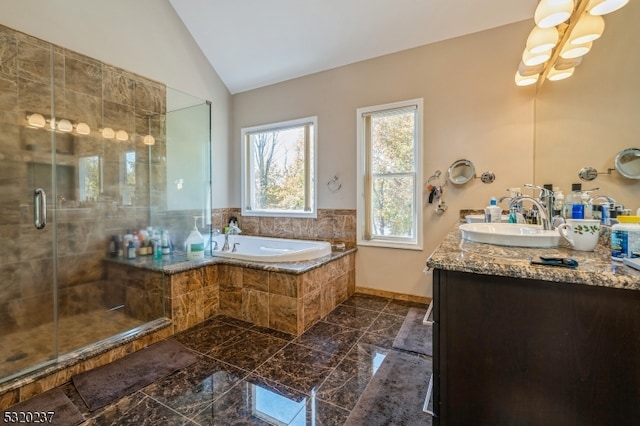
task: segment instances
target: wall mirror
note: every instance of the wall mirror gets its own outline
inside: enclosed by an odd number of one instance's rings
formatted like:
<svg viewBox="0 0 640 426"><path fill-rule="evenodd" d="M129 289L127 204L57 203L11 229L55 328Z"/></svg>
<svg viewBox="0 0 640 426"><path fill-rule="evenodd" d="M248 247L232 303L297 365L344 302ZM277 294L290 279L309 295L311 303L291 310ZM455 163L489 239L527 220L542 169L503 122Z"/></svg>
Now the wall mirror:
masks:
<svg viewBox="0 0 640 426"><path fill-rule="evenodd" d="M450 182L457 185L461 185L466 183L475 178L475 168L473 164L470 160L460 159L452 163L448 169L447 176Z"/></svg>
<svg viewBox="0 0 640 426"><path fill-rule="evenodd" d="M596 170L607 170L613 167L617 154L629 147L640 147L640 121L637 116L640 109L640 53L636 44L640 37L640 26L636 25L640 17L640 2L634 1L617 11L605 16L606 27L602 37L594 42L592 48L569 79L558 81L546 81L538 90L535 101L534 179L537 185L551 184L566 193L570 192L572 183L581 183L578 173L587 165ZM640 182L636 179L629 179L621 173L603 173L598 177L597 186L601 189L594 195L606 195L634 210L640 206ZM632 169L628 174L637 174L636 168L640 163L624 161L623 170Z"/></svg>
<svg viewBox="0 0 640 426"><path fill-rule="evenodd" d="M640 179L640 149L634 148L628 148L619 152L616 156L614 164L617 171L623 176L629 179Z"/></svg>

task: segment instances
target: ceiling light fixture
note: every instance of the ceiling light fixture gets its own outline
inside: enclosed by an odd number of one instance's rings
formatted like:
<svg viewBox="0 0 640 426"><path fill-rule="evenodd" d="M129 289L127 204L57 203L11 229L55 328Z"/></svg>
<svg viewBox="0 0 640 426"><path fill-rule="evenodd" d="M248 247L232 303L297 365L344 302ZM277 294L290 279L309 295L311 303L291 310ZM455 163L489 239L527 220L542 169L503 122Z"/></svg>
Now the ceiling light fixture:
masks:
<svg viewBox="0 0 640 426"><path fill-rule="evenodd" d="M540 0L535 12L534 19L536 26L530 33L526 42L526 47L515 77L516 85L523 86L534 84L542 85L546 79L553 81L561 80L572 75L575 68L581 61L581 57L588 53L592 47L594 41L602 36L605 25L604 19L600 15L615 11L627 4L629 0Z"/></svg>

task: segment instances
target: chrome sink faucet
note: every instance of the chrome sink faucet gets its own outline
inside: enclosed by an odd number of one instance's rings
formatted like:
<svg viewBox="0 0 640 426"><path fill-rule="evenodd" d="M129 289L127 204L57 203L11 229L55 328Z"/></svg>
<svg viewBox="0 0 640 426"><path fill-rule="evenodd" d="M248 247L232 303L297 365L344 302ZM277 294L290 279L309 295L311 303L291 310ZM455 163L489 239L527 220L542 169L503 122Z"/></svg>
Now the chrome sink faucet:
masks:
<svg viewBox="0 0 640 426"><path fill-rule="evenodd" d="M554 199L553 192L545 188L530 184L525 184L525 188L536 189L540 189L540 197L539 199L526 195L522 195L522 194L512 198L509 202L509 209L519 206L523 201L527 200L536 206L539 212L542 225L544 230L550 230L554 229L554 220L552 219Z"/></svg>

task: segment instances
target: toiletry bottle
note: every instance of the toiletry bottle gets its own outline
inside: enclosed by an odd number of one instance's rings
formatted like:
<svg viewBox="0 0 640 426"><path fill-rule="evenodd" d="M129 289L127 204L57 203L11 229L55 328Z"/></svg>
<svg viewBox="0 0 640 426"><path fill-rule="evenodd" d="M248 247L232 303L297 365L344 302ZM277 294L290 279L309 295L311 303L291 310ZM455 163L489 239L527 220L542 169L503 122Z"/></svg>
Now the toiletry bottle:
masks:
<svg viewBox="0 0 640 426"><path fill-rule="evenodd" d="M162 254L170 254L171 252L169 238L169 234L167 230L163 230L161 234L161 240Z"/></svg>
<svg viewBox="0 0 640 426"><path fill-rule="evenodd" d="M129 240L129 242L127 248L127 259L135 259L136 257L136 249L133 240Z"/></svg>
<svg viewBox="0 0 640 426"><path fill-rule="evenodd" d="M581 200L584 207L584 219L592 219L593 217L593 206L592 199L589 192L586 191L581 194Z"/></svg>
<svg viewBox="0 0 640 426"><path fill-rule="evenodd" d="M492 197L490 201L490 205L485 208L485 222L497 223L501 222L501 218L502 210L497 204L495 197Z"/></svg>
<svg viewBox="0 0 640 426"><path fill-rule="evenodd" d="M559 189L555 188L557 189L554 192L554 205L553 212L554 216L562 215L563 208L564 202L564 196L563 192Z"/></svg>
<svg viewBox="0 0 640 426"><path fill-rule="evenodd" d="M204 240L203 236L199 232L197 226L197 222L198 216L194 216L194 226L192 230L187 238L185 242L186 248L186 255L188 260L203 259L204 257Z"/></svg>

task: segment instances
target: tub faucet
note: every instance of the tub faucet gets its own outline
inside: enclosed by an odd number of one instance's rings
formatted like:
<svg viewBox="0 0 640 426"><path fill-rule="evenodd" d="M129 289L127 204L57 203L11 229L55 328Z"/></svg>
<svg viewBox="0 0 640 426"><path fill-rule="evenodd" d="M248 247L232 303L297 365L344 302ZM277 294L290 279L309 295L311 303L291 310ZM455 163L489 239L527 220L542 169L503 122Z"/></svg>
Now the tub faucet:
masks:
<svg viewBox="0 0 640 426"><path fill-rule="evenodd" d="M229 232L225 232L225 240L222 248L221 251L229 251Z"/></svg>

